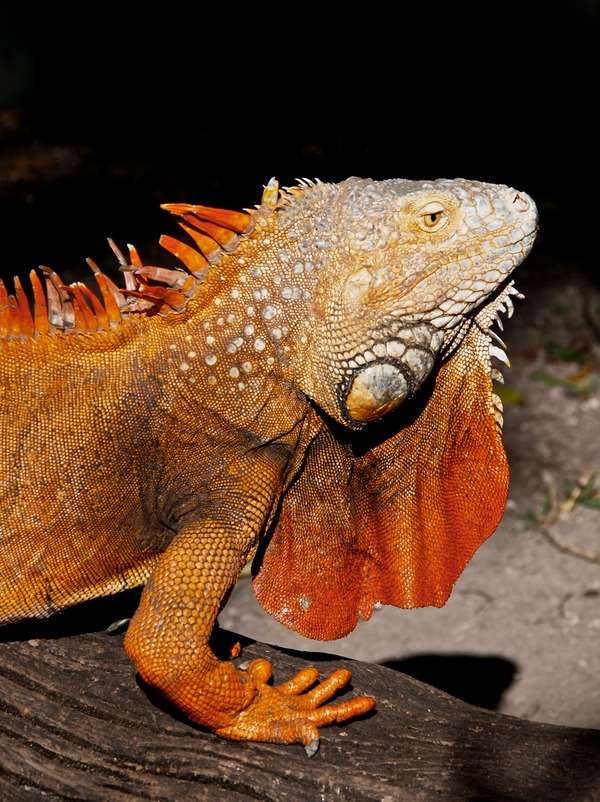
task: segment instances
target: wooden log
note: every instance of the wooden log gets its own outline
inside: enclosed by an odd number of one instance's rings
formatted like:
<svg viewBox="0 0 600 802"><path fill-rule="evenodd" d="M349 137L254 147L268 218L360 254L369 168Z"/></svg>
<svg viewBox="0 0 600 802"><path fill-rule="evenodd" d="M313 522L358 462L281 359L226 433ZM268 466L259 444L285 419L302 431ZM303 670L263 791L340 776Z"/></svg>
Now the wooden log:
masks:
<svg viewBox="0 0 600 802"><path fill-rule="evenodd" d="M305 655L245 641L242 659L264 656L273 661L276 682L281 682L306 665L317 665L322 676L343 665L353 672L353 693L369 693L378 699L377 711L362 720L321 729L321 750L310 760L301 746L227 742L192 725L136 678L135 670L122 649L122 635L87 631L111 620L112 613L104 611L98 619L90 604L46 622L27 622L0 631L0 800L95 800L102 802L141 800L184 800L292 802L324 800L378 800L382 802L483 801L591 802L600 799L600 731L561 727L525 721L476 708L388 668L315 654Z"/></svg>

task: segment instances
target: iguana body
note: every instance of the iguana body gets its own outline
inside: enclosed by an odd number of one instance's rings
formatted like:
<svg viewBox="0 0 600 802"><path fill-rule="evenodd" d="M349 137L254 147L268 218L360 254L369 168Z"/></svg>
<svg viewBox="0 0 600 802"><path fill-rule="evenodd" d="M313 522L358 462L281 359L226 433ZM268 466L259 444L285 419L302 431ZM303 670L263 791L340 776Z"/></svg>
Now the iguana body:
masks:
<svg viewBox="0 0 600 802"><path fill-rule="evenodd" d="M194 720L229 738L316 743L318 726L365 712L375 703L366 697L318 707L350 678L340 671L307 694L299 694L316 680L312 670L276 689L268 685L269 665L258 660L244 672L216 659L207 645L216 617L245 563L255 554L255 586L260 603L280 620L304 634L323 639L342 637L379 602L401 606L442 605L469 558L496 526L504 509L508 477L492 383L490 327L500 311L512 309L509 274L530 251L537 225L535 206L527 196L505 187L458 180L373 182L353 178L339 185L303 184L280 194L272 180L257 211L246 214L181 205L170 206L194 241L194 247L164 237L163 244L183 261L189 272L142 267L134 250L126 273L128 292L121 293L99 273L102 302L77 285L66 289L52 273L44 291L34 274L35 307L33 318L18 282L15 297L0 293L1 479L0 622L47 616L68 605L145 583L142 601L126 635L126 648L142 676Z"/></svg>

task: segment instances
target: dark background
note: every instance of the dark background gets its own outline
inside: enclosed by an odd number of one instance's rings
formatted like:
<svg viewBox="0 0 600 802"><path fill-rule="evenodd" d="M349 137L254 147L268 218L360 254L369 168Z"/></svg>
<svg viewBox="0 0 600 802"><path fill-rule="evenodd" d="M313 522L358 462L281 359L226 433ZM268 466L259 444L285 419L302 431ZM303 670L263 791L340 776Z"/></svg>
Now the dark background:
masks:
<svg viewBox="0 0 600 802"><path fill-rule="evenodd" d="M22 276L39 263L50 264L68 281L87 256L109 259L105 236L143 248L174 227L159 203L182 201L237 208L258 204L262 186L274 174L284 186L303 176L335 182L351 175L412 178L463 177L508 184L531 193L541 209L541 234L535 251L561 263L594 269L598 223L597 200L599 5L593 0L523 3L447 4L233 6L161 4L158 11L86 6L84 11L65 11L56 6L0 12L0 195L1 273Z"/></svg>

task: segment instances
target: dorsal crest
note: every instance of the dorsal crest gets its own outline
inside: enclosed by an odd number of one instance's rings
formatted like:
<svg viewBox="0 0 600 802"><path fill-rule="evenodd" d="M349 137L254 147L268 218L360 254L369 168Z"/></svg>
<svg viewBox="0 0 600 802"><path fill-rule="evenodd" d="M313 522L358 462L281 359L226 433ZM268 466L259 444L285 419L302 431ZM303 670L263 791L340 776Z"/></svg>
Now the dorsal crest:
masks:
<svg viewBox="0 0 600 802"><path fill-rule="evenodd" d="M124 287L117 286L91 259L87 260L99 288L99 296L82 283L65 284L54 270L42 266L39 271L31 271L30 280L33 299L32 304L18 277L14 279L14 293L10 294L0 278L0 339L24 339L43 336L56 332L87 334L116 327L129 314L167 314L183 310L209 271L225 254L234 251L242 238L250 235L255 227L255 211L240 212L189 204L163 204L162 208L179 217L179 224L194 243L193 247L168 235L163 235L159 241L162 247L181 261L185 268L173 269L143 264L135 247L128 245L128 259L110 239L110 245L118 260L124 277ZM273 178L265 188L260 209L263 214L275 211L281 198L277 182Z"/></svg>

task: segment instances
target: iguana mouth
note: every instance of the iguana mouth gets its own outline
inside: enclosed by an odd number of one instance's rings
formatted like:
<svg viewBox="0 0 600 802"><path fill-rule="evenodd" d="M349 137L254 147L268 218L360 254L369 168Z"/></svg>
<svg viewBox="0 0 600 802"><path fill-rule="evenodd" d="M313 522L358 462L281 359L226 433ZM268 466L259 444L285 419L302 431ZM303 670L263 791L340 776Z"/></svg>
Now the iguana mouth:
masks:
<svg viewBox="0 0 600 802"><path fill-rule="evenodd" d="M425 320L440 329L450 330L458 325L475 310L479 309L488 302L489 297L497 287L505 283L515 268L523 261L530 249L537 232L537 223L535 229L523 231L519 237L511 239L508 243L496 245L490 240L485 248L480 245L467 249L460 255L453 255L452 259L435 261L428 272L422 276L408 289L403 298L413 297L412 306L405 305L391 311L391 315L397 318L410 316L421 321ZM428 282L435 284L434 278L443 275L444 271L454 267L458 272L454 280L456 285L441 301L436 297L422 304L415 300L419 298L421 284L430 293ZM481 273L477 276L468 276L469 271L476 267ZM459 281L459 274L462 269L463 278Z"/></svg>

